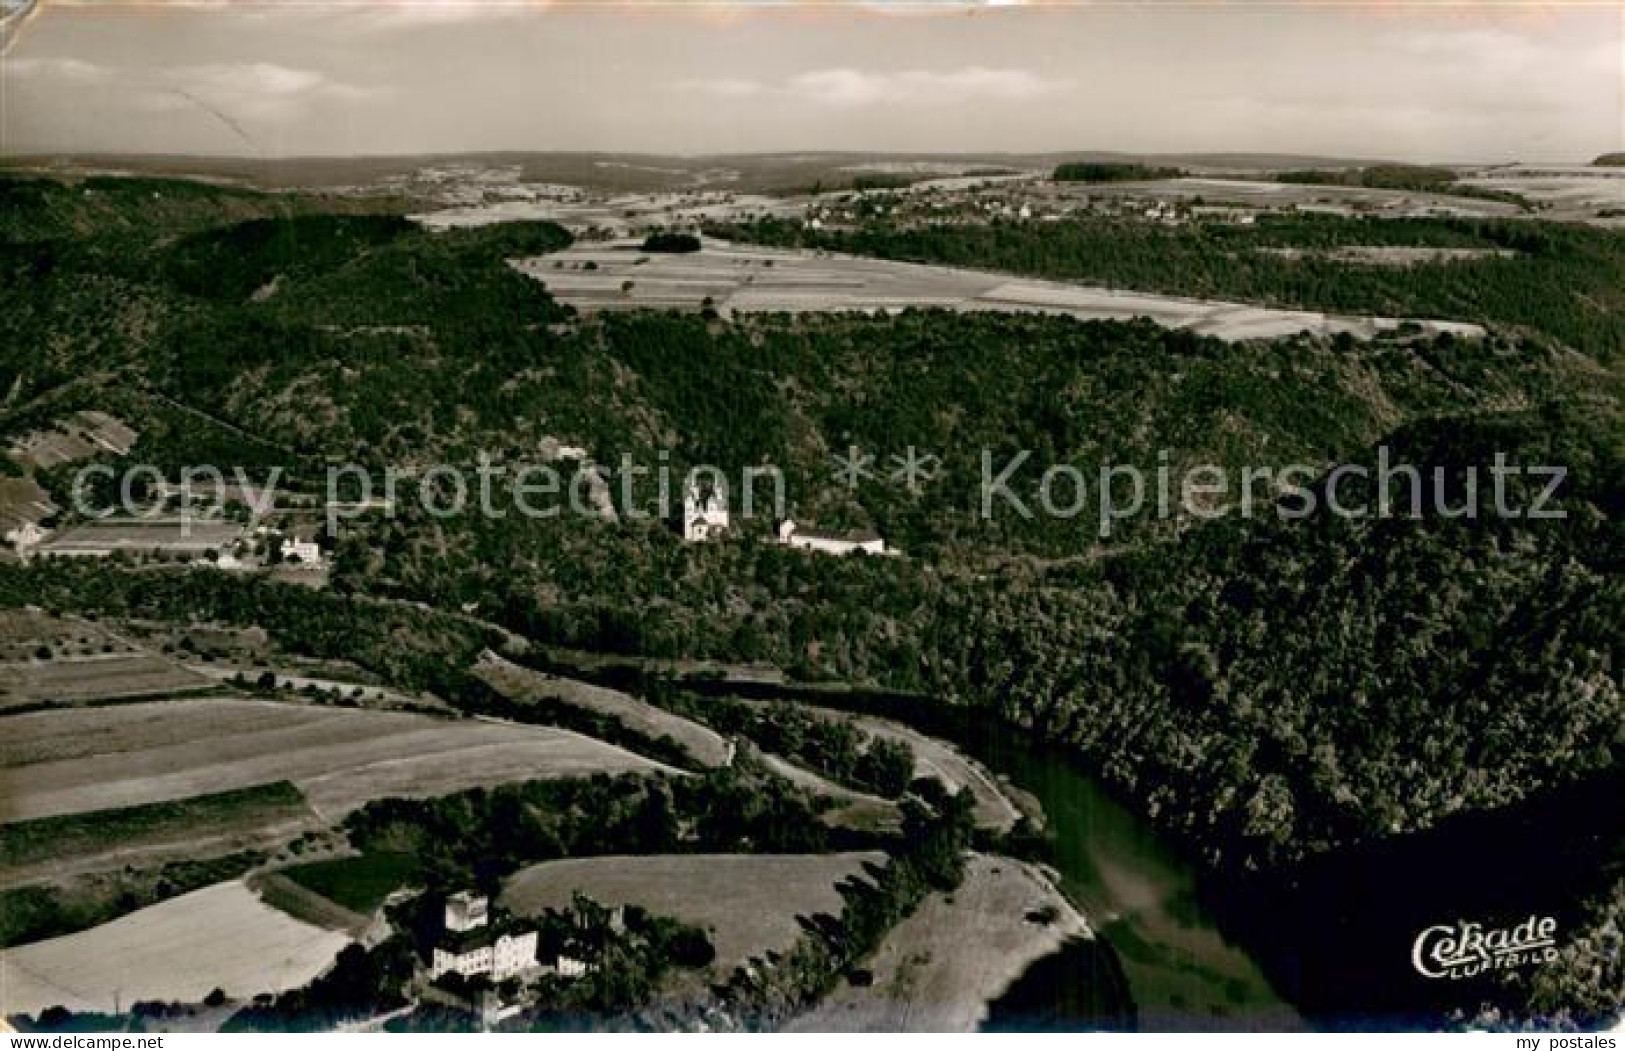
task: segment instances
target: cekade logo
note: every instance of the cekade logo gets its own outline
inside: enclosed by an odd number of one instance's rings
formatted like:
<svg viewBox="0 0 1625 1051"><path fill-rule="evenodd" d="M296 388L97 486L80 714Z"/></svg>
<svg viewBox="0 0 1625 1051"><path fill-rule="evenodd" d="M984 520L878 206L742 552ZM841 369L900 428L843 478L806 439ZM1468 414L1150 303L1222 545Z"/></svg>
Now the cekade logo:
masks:
<svg viewBox="0 0 1625 1051"><path fill-rule="evenodd" d="M1553 961L1557 956L1556 939L1557 920L1553 917L1531 916L1514 928L1487 929L1480 923L1460 921L1453 925L1436 925L1423 930L1413 943L1412 962L1417 972L1429 979L1464 979L1491 971Z"/></svg>

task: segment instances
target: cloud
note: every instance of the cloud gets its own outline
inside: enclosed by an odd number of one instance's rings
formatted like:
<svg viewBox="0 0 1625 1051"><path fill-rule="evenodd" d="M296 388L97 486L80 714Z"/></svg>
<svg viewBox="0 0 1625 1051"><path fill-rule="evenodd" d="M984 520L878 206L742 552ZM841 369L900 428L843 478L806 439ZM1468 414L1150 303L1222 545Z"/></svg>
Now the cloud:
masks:
<svg viewBox="0 0 1625 1051"><path fill-rule="evenodd" d="M314 92L329 86L330 82L322 74L309 70L292 68L271 63L258 62L241 64L211 64L182 67L175 71L175 78L195 89L273 98L284 98Z"/></svg>
<svg viewBox="0 0 1625 1051"><path fill-rule="evenodd" d="M177 66L162 70L113 67L65 57L9 59L2 68L5 75L47 85L54 80L66 86L115 85L135 91L155 89L164 91L181 90L242 102L275 105L302 99L355 100L377 96L381 90L340 81L316 71L267 62L211 63Z"/></svg>
<svg viewBox="0 0 1625 1051"><path fill-rule="evenodd" d="M552 6L551 0L380 0L352 0L349 4L336 5L361 12L372 26L386 28L410 28L422 26L436 26L499 19L544 10Z"/></svg>
<svg viewBox="0 0 1625 1051"><path fill-rule="evenodd" d="M196 11L278 23L320 22L332 25L341 23L379 30L407 30L493 21L536 13L553 7L555 0L318 0L115 0L50 0L51 6L85 8L127 8L136 4L153 10ZM601 0L606 7L616 6L616 0Z"/></svg>
<svg viewBox="0 0 1625 1051"><path fill-rule="evenodd" d="M1515 32L1501 27L1458 26L1446 28L1432 27L1414 31L1399 30L1394 35L1396 49L1405 54L1428 61L1456 62L1464 60L1488 65L1496 70L1498 75L1517 74L1551 61L1555 56L1536 39L1525 33Z"/></svg>
<svg viewBox="0 0 1625 1051"><path fill-rule="evenodd" d="M72 58L22 58L9 60L0 66L0 73L10 77L24 78L57 79L82 84L89 84L108 81L114 72L106 67Z"/></svg>
<svg viewBox="0 0 1625 1051"><path fill-rule="evenodd" d="M175 86L221 99L232 99L248 104L275 106L294 101L353 101L379 96L382 90L340 81L314 70L290 67L268 62L218 63L175 67L164 78Z"/></svg>
<svg viewBox="0 0 1625 1051"><path fill-rule="evenodd" d="M959 15L969 11L997 8L1004 8L1029 6L1030 0L856 0L855 6L867 12L906 16L941 14ZM816 3L820 0L802 0L806 2Z"/></svg>
<svg viewBox="0 0 1625 1051"><path fill-rule="evenodd" d="M176 67L148 79L142 85L150 94L182 99L221 122L245 140L254 141L255 129L319 118L350 105L389 96L390 92L340 81L314 70L290 67L266 62L218 63Z"/></svg>
<svg viewBox="0 0 1625 1051"><path fill-rule="evenodd" d="M975 101L1026 101L1064 90L1068 83L1023 70L970 67L946 71L912 71L880 72L843 68L817 70L794 74L778 84L739 78L709 78L680 81L681 90L703 93L722 100L772 96L839 108L878 106L957 105Z"/></svg>
<svg viewBox="0 0 1625 1051"><path fill-rule="evenodd" d="M348 105L387 96L389 91L344 82L314 70L264 62L190 64L162 69L101 65L66 57L16 59L0 67L10 85L57 98L76 98L80 107L96 111L111 105L114 98L123 111L151 115L195 114L218 126L252 149L258 151L258 133L270 126L287 126Z"/></svg>

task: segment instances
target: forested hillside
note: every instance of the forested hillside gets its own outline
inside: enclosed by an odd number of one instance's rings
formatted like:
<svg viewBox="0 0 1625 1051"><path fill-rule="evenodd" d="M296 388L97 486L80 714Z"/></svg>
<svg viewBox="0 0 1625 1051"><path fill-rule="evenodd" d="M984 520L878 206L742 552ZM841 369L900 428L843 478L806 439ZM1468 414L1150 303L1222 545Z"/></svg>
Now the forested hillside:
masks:
<svg viewBox="0 0 1625 1051"><path fill-rule="evenodd" d="M1307 215L1265 215L1253 226L1207 223L1173 227L1111 219L1048 223L939 224L897 228L877 221L852 230L816 230L794 221L769 220L712 229L719 236L770 244L810 247L902 260L957 265L1137 289L1351 313L1473 321L1546 333L1597 357L1616 359L1625 347L1625 232L1515 220L1365 219ZM1501 254L1408 266L1352 265L1325 253L1336 248L1386 245L1474 248Z"/></svg>
<svg viewBox="0 0 1625 1051"><path fill-rule="evenodd" d="M603 465L669 450L671 465L783 468L791 514L826 527L874 527L904 554L887 559L816 557L769 542L770 519L743 523L723 542L685 545L665 521L629 517L431 517L412 504L345 523L330 592L311 592L199 570L51 564L0 565L0 602L110 615L260 624L293 651L351 658L397 683L483 704L465 670L505 629L536 641L634 655L770 662L798 677L892 686L935 704L975 707L1065 746L1216 869L1233 874L1268 868L1510 805L1618 766L1625 743L1621 640L1625 638L1625 432L1617 400L1625 329L1625 242L1616 234L1536 225L1289 220L1252 233L1057 223L1038 237L1013 225L825 234L777 225L734 232L779 241L1325 309L1450 317L1488 322L1490 339L1285 340L1231 345L1143 324L909 310L898 317L766 317L736 322L650 313L580 319L504 262L561 248L569 235L546 223L431 234L388 215L284 215L237 191L158 186L162 207L140 216L141 194L84 207L77 186L3 182L0 215L0 429L8 439L73 408L112 411L142 430L131 463L282 466L308 482L328 460L394 465L533 460L546 439L582 445ZM978 515L982 451L1001 462L1026 449L1038 465L1309 465L1319 496L1337 464L1377 465L1380 448L1461 504L1472 471L1485 488L1496 460L1565 467L1548 519L1436 513L1359 518L1271 513L1284 494L1265 488L1252 519L1133 518L1103 536L1096 519ZM1393 270L1267 253L1265 247L1386 243L1502 248L1514 255ZM940 472L923 486L841 482L830 457L856 445L885 458L912 446L941 457ZM1618 920L1617 872L1596 872L1597 928ZM1545 479L1518 475L1506 495L1520 509L1544 499ZM1012 483L1018 495L1036 495L1036 470Z"/></svg>

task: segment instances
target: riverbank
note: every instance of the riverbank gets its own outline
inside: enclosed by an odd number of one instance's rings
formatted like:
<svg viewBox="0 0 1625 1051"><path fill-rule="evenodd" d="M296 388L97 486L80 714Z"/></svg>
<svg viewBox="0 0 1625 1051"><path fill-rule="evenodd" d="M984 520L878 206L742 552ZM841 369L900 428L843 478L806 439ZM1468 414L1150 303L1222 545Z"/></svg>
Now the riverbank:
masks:
<svg viewBox="0 0 1625 1051"><path fill-rule="evenodd" d="M964 883L951 894L933 893L917 910L894 929L864 966L869 976L846 980L814 1010L796 1020L788 1029L793 1032L974 1032L988 1019L991 1005L1038 961L1058 952L1071 939L1094 939L1090 924L1038 866L999 856L977 854L967 858Z"/></svg>
<svg viewBox="0 0 1625 1051"><path fill-rule="evenodd" d="M745 682L711 676L682 681L682 687L701 694L800 704L833 717L887 721L934 740L937 748L952 751L981 774L963 779L964 787L1000 795L989 803L998 809L1020 802L1022 811L1043 814L1060 889L1087 916L1096 935L1082 963L1055 950L1033 965L1052 964L1023 990L1056 994L1050 1018L1056 1028L1093 1029L1100 1018L1133 1018L1140 1029L1172 1031L1217 1027L1256 1031L1298 1031L1308 1027L1296 1009L1280 995L1249 948L1231 939L1208 906L1209 877L1165 840L1148 820L1119 801L1082 769L1074 754L1033 742L1024 732L981 712L930 704L926 698L887 690L828 684ZM583 672L552 656L559 673L594 678L635 693L642 689L644 672L632 658ZM1106 984L1085 990L1055 988L1055 981ZM961 938L958 951L965 952L976 943ZM1079 1004L1086 1014L1071 1015L1070 1003Z"/></svg>

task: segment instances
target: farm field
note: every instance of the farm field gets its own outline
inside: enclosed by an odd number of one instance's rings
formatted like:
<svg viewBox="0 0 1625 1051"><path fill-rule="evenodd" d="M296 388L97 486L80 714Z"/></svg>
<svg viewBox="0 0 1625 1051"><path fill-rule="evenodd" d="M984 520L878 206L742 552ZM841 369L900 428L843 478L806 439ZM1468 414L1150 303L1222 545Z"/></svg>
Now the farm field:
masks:
<svg viewBox="0 0 1625 1051"><path fill-rule="evenodd" d="M371 853L326 859L279 870L279 875L312 893L327 899L340 907L358 913L372 913L389 894L417 876L419 869L416 859L407 854Z"/></svg>
<svg viewBox="0 0 1625 1051"><path fill-rule="evenodd" d="M100 453L127 454L139 435L120 420L100 411L85 410L60 421L50 428L27 435L13 444L8 453L16 460L36 468L47 469L89 458Z"/></svg>
<svg viewBox="0 0 1625 1051"><path fill-rule="evenodd" d="M1514 165L1482 171L1463 181L1470 185L1492 190L1512 191L1548 208L1545 218L1570 220L1594 218L1598 211L1625 209L1625 171L1615 168L1593 166L1533 165ZM1620 222L1617 216L1612 220L1600 220L1611 225Z"/></svg>
<svg viewBox="0 0 1625 1051"><path fill-rule="evenodd" d="M727 765L731 760L732 748L720 734L700 724L667 711L623 692L528 669L491 654L485 654L475 672L495 690L517 701L549 699L611 717L626 727L653 739L670 736L702 765L713 768Z"/></svg>
<svg viewBox="0 0 1625 1051"><path fill-rule="evenodd" d="M967 859L965 882L951 895L933 894L891 933L866 966L875 975L872 985L860 988L844 982L822 1004L790 1025L791 1031L820 1032L910 1031L915 1032L972 1032L985 1020L988 1005L1035 961L1053 952L1072 937L1091 936L1087 922L1046 879L1030 865L1003 857L976 855ZM1054 910L1049 923L1028 916L1041 910Z"/></svg>
<svg viewBox="0 0 1625 1051"><path fill-rule="evenodd" d="M1344 332L1363 337L1399 327L1399 319L1343 316L1118 290L944 267L734 244L708 239L701 251L675 254L643 252L637 240L577 244L562 252L513 263L522 272L544 283L550 294L584 312L646 308L699 309L708 304L724 315L739 312L883 312L914 308L1063 314L1085 319L1127 319L1144 316L1167 328L1183 329L1228 340L1267 338L1307 331L1322 335ZM1425 331L1482 336L1478 325L1440 320L1419 322Z"/></svg>
<svg viewBox="0 0 1625 1051"><path fill-rule="evenodd" d="M42 554L61 555L105 556L120 551L139 554L157 551L201 556L210 551L219 551L246 536L246 527L240 523L220 520L193 519L116 519L91 521L65 530L39 545L37 549Z"/></svg>
<svg viewBox="0 0 1625 1051"><path fill-rule="evenodd" d="M217 986L236 999L302 985L326 967L349 938L293 919L268 905L242 882L234 881L203 888L83 932L0 952L0 1012L34 1014L56 1004L76 1010L109 1012L141 1000L198 1002Z"/></svg>
<svg viewBox="0 0 1625 1051"><path fill-rule="evenodd" d="M708 221L725 221L760 215L798 215L802 204L785 198L728 192L656 193L607 196L588 194L575 187L525 187L525 197L449 207L412 217L426 227L437 231L517 221L551 220L575 232L597 229L624 235L632 231Z"/></svg>
<svg viewBox="0 0 1625 1051"><path fill-rule="evenodd" d="M517 913L531 915L568 906L576 890L605 905L631 904L699 927L707 932L717 952L715 969L724 975L751 958L788 949L802 931L796 917L839 913L844 903L836 886L884 859L878 851L820 855L686 855L584 858L547 862L521 870L508 880L500 903Z"/></svg>
<svg viewBox="0 0 1625 1051"><path fill-rule="evenodd" d="M899 827L901 817L899 807L889 800L840 785L772 753L760 753L760 758L768 770L798 787L815 794L828 797L840 805L822 815L832 825L863 829L894 829Z"/></svg>
<svg viewBox="0 0 1625 1051"><path fill-rule="evenodd" d="M182 693L212 689L216 685L147 648L132 643L97 624L74 618L60 618L38 611L16 610L0 613L0 713L21 707L45 704L68 705L80 702Z"/></svg>
<svg viewBox="0 0 1625 1051"><path fill-rule="evenodd" d="M87 655L62 659L0 665L0 710L38 703L69 704L82 701L159 696L214 689L216 683L196 675L157 655L137 651L133 652Z"/></svg>
<svg viewBox="0 0 1625 1051"><path fill-rule="evenodd" d="M282 781L184 799L8 823L0 849L0 887L9 887L40 878L62 879L78 871L110 870L129 863L167 857L197 858L240 850L270 848L315 823L302 794L290 782Z"/></svg>
<svg viewBox="0 0 1625 1051"><path fill-rule="evenodd" d="M1109 183L1053 183L1043 187L1057 200L1082 197L1109 198L1202 199L1206 201L1274 209L1293 208L1341 214L1367 214L1385 217L1436 215L1489 218L1515 216L1521 213L1516 203L1416 190L1327 184L1276 182L1272 179L1213 176L1193 176L1181 178Z"/></svg>
<svg viewBox="0 0 1625 1051"><path fill-rule="evenodd" d="M443 720L415 714L321 707L260 700L209 698L24 714L9 718L0 754L0 798L6 799L4 820L13 821L160 802L285 780L295 783L321 819L330 821L371 799L394 795L427 796L513 780L655 770L659 765L624 750L569 731L486 720Z"/></svg>
<svg viewBox="0 0 1625 1051"><path fill-rule="evenodd" d="M355 911L313 891L284 874L287 870L255 873L246 879L248 886L267 904L302 922L328 930L342 933L359 940L363 938L372 922L370 914Z"/></svg>

